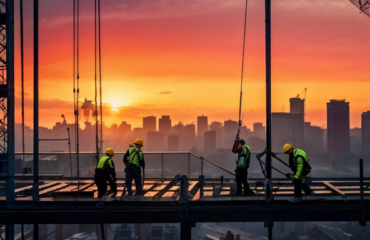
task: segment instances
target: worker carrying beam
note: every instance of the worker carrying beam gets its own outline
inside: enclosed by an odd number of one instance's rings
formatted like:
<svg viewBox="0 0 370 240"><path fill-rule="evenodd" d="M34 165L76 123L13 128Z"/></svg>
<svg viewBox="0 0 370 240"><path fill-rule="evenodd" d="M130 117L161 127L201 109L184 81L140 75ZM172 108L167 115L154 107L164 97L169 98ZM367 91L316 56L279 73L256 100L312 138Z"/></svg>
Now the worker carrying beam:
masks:
<svg viewBox="0 0 370 240"><path fill-rule="evenodd" d="M245 145L245 140L241 139L239 141L238 147L236 152L233 144L233 153L237 153L238 155L236 162L235 176L237 184L237 191L234 195L241 195L242 193L242 184L244 188L244 192L243 195L247 196L248 195L250 194L250 190L248 182L247 183L248 170L250 163L250 155L251 151L249 146Z"/></svg>
<svg viewBox="0 0 370 240"><path fill-rule="evenodd" d="M141 167L145 172L145 166L144 155L141 149L143 146L143 142L141 139L137 139L134 143L135 146L129 148L124 156L123 161L126 167L125 169L126 177L126 185L129 197L131 194L132 196L132 180L134 180L136 189L135 195L142 195L142 186Z"/></svg>
<svg viewBox="0 0 370 240"><path fill-rule="evenodd" d="M311 172L312 168L309 163L309 160L306 153L300 149L293 148L291 144L286 143L283 148L284 153L289 154L289 165L294 174L286 174L286 176L292 180L294 185L294 196L292 199L288 200L289 202L298 203L302 202L302 190L307 194L314 194L314 190L313 192L306 182L311 178Z"/></svg>
<svg viewBox="0 0 370 240"><path fill-rule="evenodd" d="M104 197L102 196L107 193L107 183L108 181L110 187L110 191L113 192L112 198L113 197L115 197L117 193L116 176L116 174L114 164L112 157L114 156L114 152L111 148L107 148L104 153L104 156L102 156L97 165L95 171L94 179L98 189L98 198Z"/></svg>

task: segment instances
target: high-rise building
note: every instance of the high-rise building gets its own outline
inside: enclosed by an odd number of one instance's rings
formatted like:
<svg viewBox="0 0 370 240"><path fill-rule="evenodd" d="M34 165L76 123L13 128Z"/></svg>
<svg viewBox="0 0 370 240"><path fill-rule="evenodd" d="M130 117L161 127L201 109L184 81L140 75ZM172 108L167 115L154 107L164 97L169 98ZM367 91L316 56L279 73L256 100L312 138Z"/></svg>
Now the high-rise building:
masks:
<svg viewBox="0 0 370 240"><path fill-rule="evenodd" d="M302 99L298 97L294 97L296 98L290 98L290 113L297 114L301 114L304 122L305 108L305 99Z"/></svg>
<svg viewBox="0 0 370 240"><path fill-rule="evenodd" d="M362 113L362 153L366 155L370 155L370 111L369 111Z"/></svg>
<svg viewBox="0 0 370 240"><path fill-rule="evenodd" d="M208 117L202 115L197 117L197 140L199 148L203 149L204 147L204 134L207 130L208 132Z"/></svg>
<svg viewBox="0 0 370 240"><path fill-rule="evenodd" d="M324 142L323 129L317 126L312 126L310 122L305 122L304 125L304 149L307 154L311 156L315 154L320 154L324 153Z"/></svg>
<svg viewBox="0 0 370 240"><path fill-rule="evenodd" d="M224 126L223 131L222 142L223 146L227 146L235 140L236 135L238 128L238 122L233 120L226 120L228 121L224 121Z"/></svg>
<svg viewBox="0 0 370 240"><path fill-rule="evenodd" d="M152 131L156 132L154 131L158 130L156 128L156 117L154 116L147 116L149 117L144 117L143 120L143 130L144 140L147 134L147 132Z"/></svg>
<svg viewBox="0 0 370 240"><path fill-rule="evenodd" d="M167 146L168 151L178 151L179 149L179 136L175 135L170 135L171 136L168 136L167 141L167 145L168 147Z"/></svg>
<svg viewBox="0 0 370 240"><path fill-rule="evenodd" d="M216 133L216 146L217 148L221 148L222 147L221 144L222 128L223 127L221 122L220 122L215 121L210 124L210 131L215 131Z"/></svg>
<svg viewBox="0 0 370 240"><path fill-rule="evenodd" d="M273 151L277 152L281 152L283 147L285 143L291 143L294 147L299 148L304 148L304 126L302 116L301 114L285 113L272 113L272 147Z"/></svg>
<svg viewBox="0 0 370 240"><path fill-rule="evenodd" d="M335 165L341 164L345 163L346 158L350 153L350 131L349 108L349 103L344 100L331 100L327 105L327 129L328 133L327 140L327 145L329 158L333 161L335 161Z"/></svg>
<svg viewBox="0 0 370 240"><path fill-rule="evenodd" d="M184 146L186 151L190 151L192 148L196 146L196 141L195 143L196 138L195 131L195 125L193 124L189 124L184 127Z"/></svg>
<svg viewBox="0 0 370 240"><path fill-rule="evenodd" d="M132 132L132 138L134 142L135 140L136 139L143 139L143 128L134 128ZM145 145L145 142L144 143Z"/></svg>
<svg viewBox="0 0 370 240"><path fill-rule="evenodd" d="M145 144L148 151L164 151L166 148L164 140L164 136L162 133L153 131L149 131L148 133L147 131L147 139Z"/></svg>
<svg viewBox="0 0 370 240"><path fill-rule="evenodd" d="M185 150L184 147L184 124L181 122L179 122L179 123L173 126L172 129L172 134L178 136L179 142L179 148L177 149L181 150Z"/></svg>
<svg viewBox="0 0 370 240"><path fill-rule="evenodd" d="M254 123L253 126L253 136L264 140L266 136L266 127L264 127L262 123Z"/></svg>
<svg viewBox="0 0 370 240"><path fill-rule="evenodd" d="M204 144L205 147L204 150L206 154L212 154L216 153L216 132L214 131L206 131L204 134L205 143Z"/></svg>
<svg viewBox="0 0 370 240"><path fill-rule="evenodd" d="M171 133L171 121L170 116L165 116L165 115L160 118L159 119L159 132L160 132L166 136L170 135Z"/></svg>

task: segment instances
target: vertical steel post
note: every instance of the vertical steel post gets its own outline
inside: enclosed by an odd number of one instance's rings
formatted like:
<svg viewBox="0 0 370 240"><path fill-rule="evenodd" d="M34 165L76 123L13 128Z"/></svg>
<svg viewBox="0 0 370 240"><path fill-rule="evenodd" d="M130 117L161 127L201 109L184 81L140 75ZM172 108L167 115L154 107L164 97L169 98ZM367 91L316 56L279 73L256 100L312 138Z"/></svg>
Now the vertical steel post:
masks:
<svg viewBox="0 0 370 240"><path fill-rule="evenodd" d="M203 200L204 192L204 175L200 175L199 177L200 187L200 200Z"/></svg>
<svg viewBox="0 0 370 240"><path fill-rule="evenodd" d="M265 45L266 49L266 174L267 172L266 179L266 183L271 182L271 154L272 150L271 141L271 0L265 0L265 21L266 41ZM270 186L272 185L266 184L266 198L270 198L271 191Z"/></svg>
<svg viewBox="0 0 370 240"><path fill-rule="evenodd" d="M265 222L264 225L267 229L268 227L268 240L272 240L273 238L273 232L274 222L268 221L270 222Z"/></svg>
<svg viewBox="0 0 370 240"><path fill-rule="evenodd" d="M33 239L39 239L39 225L37 224L33 224ZM39 0L34 0L37 1Z"/></svg>
<svg viewBox="0 0 370 240"><path fill-rule="evenodd" d="M34 129L33 144L33 169L34 167L33 176L33 201L39 201L39 190L38 175L39 165L38 167L39 159L39 83L38 85L39 77L39 58L38 54L39 54L38 48L39 40L39 23L38 18L39 12L39 0L34 0L34 58L34 114L33 119L34 117L33 125ZM36 226L38 225L33 225ZM35 228L34 231L35 233Z"/></svg>
<svg viewBox="0 0 370 240"><path fill-rule="evenodd" d="M7 123L6 136L4 139L4 146L6 146L7 167L6 190L6 202L7 206L12 205L15 199L15 155L15 134L14 132L15 116L14 81L14 0L6 0L6 28L5 32L6 40L6 72L7 96L7 107L6 111ZM14 224L6 224L6 239L14 239Z"/></svg>
<svg viewBox="0 0 370 240"><path fill-rule="evenodd" d="M6 65L7 89L8 87L7 98L7 143L3 142L8 145L6 150L7 154L7 168L6 191L6 200L8 206L13 203L15 198L15 194L14 190L15 186L15 179L14 181L15 173L15 137L14 128L15 116L14 109L15 111L14 88L14 0L6 0L6 12L7 16L6 25ZM14 224L13 226L13 236L14 234Z"/></svg>
<svg viewBox="0 0 370 240"><path fill-rule="evenodd" d="M204 162L202 157L200 158L201 162L201 175L203 175L203 171L204 165L203 166Z"/></svg>
<svg viewBox="0 0 370 240"><path fill-rule="evenodd" d="M186 221L180 223L181 227L181 238L179 239L184 240L191 240L191 229L192 227L190 222Z"/></svg>
<svg viewBox="0 0 370 240"><path fill-rule="evenodd" d="M70 133L70 129L68 128L67 127L68 135L68 139L69 151L70 165L71 177L73 177L72 162L71 147Z"/></svg>
<svg viewBox="0 0 370 240"><path fill-rule="evenodd" d="M164 155L162 152L161 157L161 178L164 178Z"/></svg>
<svg viewBox="0 0 370 240"><path fill-rule="evenodd" d="M361 217L359 223L362 226L366 226L366 217L365 208L364 199L363 182L363 159L360 159L359 165L360 175L360 189L361 205Z"/></svg>
<svg viewBox="0 0 370 240"><path fill-rule="evenodd" d="M188 158L188 178L190 178L190 153L189 151Z"/></svg>

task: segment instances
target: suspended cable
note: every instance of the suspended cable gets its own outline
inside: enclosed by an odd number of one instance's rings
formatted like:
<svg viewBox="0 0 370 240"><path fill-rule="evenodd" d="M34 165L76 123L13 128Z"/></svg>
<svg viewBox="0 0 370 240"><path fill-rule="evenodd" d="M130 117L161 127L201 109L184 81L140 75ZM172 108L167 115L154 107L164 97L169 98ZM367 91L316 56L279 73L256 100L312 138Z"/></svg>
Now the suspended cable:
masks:
<svg viewBox="0 0 370 240"><path fill-rule="evenodd" d="M246 0L245 10L244 23L243 43L242 58L241 77L240 92L239 111L239 115L238 128L235 141L234 143L233 152L236 153L238 149L239 144L240 130L240 129L242 125L241 117L242 101L243 80L244 72L244 64L245 46L246 32L246 28L247 10L248 0Z"/></svg>
<svg viewBox="0 0 370 240"><path fill-rule="evenodd" d="M100 149L103 149L103 117L102 98L102 87L101 68L101 30L100 11L100 0L98 0L98 25L99 49L99 74L100 92L100 134L101 140L100 145Z"/></svg>
<svg viewBox="0 0 370 240"><path fill-rule="evenodd" d="M247 14L247 10L248 0L246 0L245 11L244 22L244 26L243 43L242 58L241 75L241 83L240 87L241 91L240 98L239 118L239 122L241 120L241 116L242 100L242 95L243 83L244 71L244 67L245 49L246 31L246 26Z"/></svg>
<svg viewBox="0 0 370 240"><path fill-rule="evenodd" d="M20 28L21 56L21 85L22 97L21 102L22 108L21 112L22 118L22 175L23 173L24 164L25 154L25 127L24 104L24 45L23 26L23 0L20 0Z"/></svg>

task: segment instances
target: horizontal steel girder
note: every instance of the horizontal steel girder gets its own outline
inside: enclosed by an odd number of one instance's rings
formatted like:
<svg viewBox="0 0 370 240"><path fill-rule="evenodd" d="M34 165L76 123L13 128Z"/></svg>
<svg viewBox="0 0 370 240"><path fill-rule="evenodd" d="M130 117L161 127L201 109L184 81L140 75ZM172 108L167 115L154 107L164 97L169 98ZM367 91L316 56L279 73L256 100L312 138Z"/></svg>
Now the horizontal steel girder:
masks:
<svg viewBox="0 0 370 240"><path fill-rule="evenodd" d="M225 202L221 203L209 202L192 202L187 205L178 205L178 203L164 202L104 202L103 208L95 208L96 202L52 202L48 203L38 202L35 206L30 203L22 203L13 205L10 210L0 205L1 224L77 224L116 223L178 223L186 221L197 222L265 222L269 221L278 222L303 221L359 221L361 216L361 209L358 203L335 203L331 204L327 202L321 205L317 205L312 203L305 203L297 205L289 204L285 201L275 202L271 205L265 206L254 203L246 203ZM363 208L365 215L366 221L370 221L370 207ZM369 207L370 202L366 201Z"/></svg>

